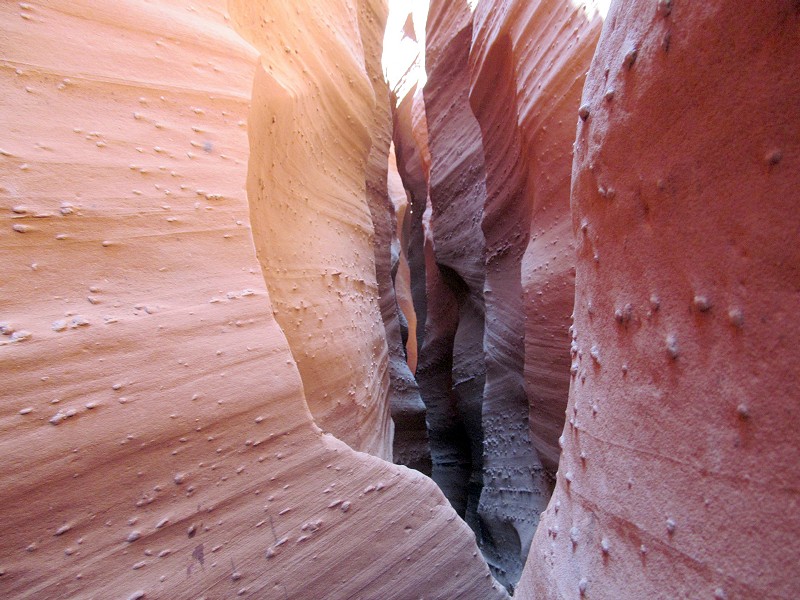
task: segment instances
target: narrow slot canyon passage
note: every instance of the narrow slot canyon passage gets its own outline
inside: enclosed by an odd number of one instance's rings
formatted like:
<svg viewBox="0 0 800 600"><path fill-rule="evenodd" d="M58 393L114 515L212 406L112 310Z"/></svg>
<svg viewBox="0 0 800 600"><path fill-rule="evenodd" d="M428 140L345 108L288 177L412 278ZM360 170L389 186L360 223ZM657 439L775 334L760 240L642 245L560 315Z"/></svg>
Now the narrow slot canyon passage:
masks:
<svg viewBox="0 0 800 600"><path fill-rule="evenodd" d="M33 0L0 3L0 246L5 264L0 288L0 599L502 600L789 599L800 597L800 436L800 357L795 349L800 330L800 5L794 0L748 3L707 0Z"/></svg>
<svg viewBox="0 0 800 600"><path fill-rule="evenodd" d="M558 465L558 438L563 426L570 379L569 332L574 291L574 253L569 216L569 191L574 135L571 125L579 107L583 72L587 68L603 19L560 9L557 3L529 14L505 15L500 34L493 12L461 2L431 2L423 12L400 2L391 6L384 50L384 67L392 90L393 132L398 172L414 212L406 212L400 245L409 257L424 256L424 260L409 259L411 283L425 290L412 297L425 321L417 336L416 377L427 414L433 478L460 516L469 524L494 576L512 592L522 573L539 517L550 497ZM534 27L537 20L576 23L575 44L540 50L532 63L559 57L570 69L522 104L518 102L516 60L509 23L518 18ZM404 431L397 429L395 439L396 462L404 456ZM553 35L547 30L531 38ZM537 145L547 149L535 156Z"/></svg>

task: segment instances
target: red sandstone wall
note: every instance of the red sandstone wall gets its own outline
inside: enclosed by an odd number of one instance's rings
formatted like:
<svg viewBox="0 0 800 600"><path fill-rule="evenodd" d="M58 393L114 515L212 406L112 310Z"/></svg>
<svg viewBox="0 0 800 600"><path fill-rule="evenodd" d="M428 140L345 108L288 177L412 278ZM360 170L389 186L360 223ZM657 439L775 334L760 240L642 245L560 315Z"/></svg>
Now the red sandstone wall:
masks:
<svg viewBox="0 0 800 600"><path fill-rule="evenodd" d="M556 492L536 535L518 596L525 598L794 598L800 589L796 565L800 559L798 497L800 438L797 434L800 364L795 347L799 333L800 256L797 178L800 168L800 9L796 2L652 2L635 0L613 4L587 80L578 126L572 189L573 227L577 240L577 284L574 331L576 354Z"/></svg>
<svg viewBox="0 0 800 600"><path fill-rule="evenodd" d="M471 14L463 4L444 1L431 2L427 23L426 60L428 79L423 92L430 154L429 188L430 226L426 234L426 268L428 303L425 343L421 351L418 370L424 400L429 406L446 407L448 416L442 419L443 432L439 440L452 455L441 466L450 471L446 481L437 475L437 459L434 455L434 478L443 481L443 486L460 488L456 496L451 493L454 503L478 533L477 511L482 483L482 403L485 368L482 348L483 336L483 235L480 228L480 215L485 195L482 167L482 151L479 128L469 108L467 63L472 31ZM468 472L469 477L451 472L455 469Z"/></svg>

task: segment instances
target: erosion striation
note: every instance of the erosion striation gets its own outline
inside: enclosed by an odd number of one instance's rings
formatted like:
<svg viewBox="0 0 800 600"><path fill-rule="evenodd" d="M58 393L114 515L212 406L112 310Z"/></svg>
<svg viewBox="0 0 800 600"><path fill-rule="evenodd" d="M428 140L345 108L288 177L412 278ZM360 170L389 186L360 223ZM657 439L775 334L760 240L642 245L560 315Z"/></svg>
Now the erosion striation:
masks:
<svg viewBox="0 0 800 600"><path fill-rule="evenodd" d="M800 5L797 1L573 0L398 0L33 0L0 3L0 247L4 260L0 323L0 598L40 600L91 598L332 598L537 599L796 598L800 589L799 437L800 235ZM390 68L380 62L386 28L397 31L404 58Z"/></svg>
<svg viewBox="0 0 800 600"><path fill-rule="evenodd" d="M448 424L442 437L453 457L438 465L455 472L447 475L447 485L454 486L454 504L478 533L477 509L483 483L482 469L483 441L481 417L485 367L482 347L484 323L483 290L483 236L480 226L480 211L485 195L480 131L468 103L469 74L467 69L472 27L471 14L465 4L433 0L428 13L426 48L427 82L423 91L431 161L429 174L430 224L428 232L426 270L429 292L427 322L438 335L434 336L427 331L420 362L424 377L423 395L431 410L446 411ZM428 377L432 378L437 387L429 390Z"/></svg>
<svg viewBox="0 0 800 600"><path fill-rule="evenodd" d="M540 514L549 499L551 485L546 474L554 474L558 458L556 441L563 419L569 380L568 329L573 297L573 250L569 213L569 191L575 111L602 20L588 21L585 10L565 0L533 3L478 4L470 61L472 77L469 101L481 127L485 158L487 195L482 224L486 242L486 342L487 377L484 400L485 479L497 482L491 487L486 480L482 504L503 506L499 528L505 523L505 540L497 546L496 562L504 569L504 579L514 584L519 579Z"/></svg>
<svg viewBox="0 0 800 600"><path fill-rule="evenodd" d="M294 51L259 55L232 30L223 1L113 2L51 1L2 4L0 160L0 247L6 260L1 299L0 367L4 381L0 398L0 597L50 599L54 598L353 597L407 598L428 586L433 597L504 598L506 593L493 581L470 532L432 482L420 474L353 450L315 425L304 393L310 386L296 360L312 358L312 347L288 343L271 310L308 317L317 295L291 306L289 271L274 275L279 301L272 305L253 246L243 185L247 177L247 117L254 71L259 70L250 120L254 144L278 163L302 165L312 176L318 166L293 142L321 134L337 120L349 76L364 93L371 89L361 59L345 64L335 79L323 81L323 65L297 65ZM386 455L390 447L388 408L385 404L386 343L378 307L365 187L369 136L366 124L354 140L316 147L330 155L319 174L271 189L276 202L294 202L300 215L308 198L321 189L337 211L305 240L296 231L290 245L299 253L326 235L332 254L339 241L330 229L354 240L349 258L317 271L330 319L339 347L326 375L331 404L347 414L352 445ZM355 4L291 3L291 28L273 3L251 23L276 23L269 36L301 30L307 41L320 34L317 8L325 14L321 27L349 25L335 52L359 56L363 49ZM272 113L262 111L265 86L272 90L285 138L267 139ZM372 99L348 107L353 121L368 123L375 106ZM370 354L357 389L349 363L369 349ZM295 67L318 75L307 96ZM291 115L317 106L321 112L293 123ZM346 303L334 298L361 287L362 296ZM365 336L360 345L350 336L354 326ZM324 323L314 336L332 335ZM272 238L272 257L283 251ZM268 63L282 76L267 76ZM300 272L296 285L311 285ZM250 1L236 10L259 8ZM266 230L254 235L262 246Z"/></svg>
<svg viewBox="0 0 800 600"><path fill-rule="evenodd" d="M426 277L427 288L424 337L416 373L428 410L434 478L477 533L482 550L498 578L511 587L519 579L539 517L548 500L558 462L558 440L569 388L569 328L574 292L574 250L569 213L569 189L575 119L584 77L603 22L597 14L565 0L537 3L487 1L476 4L432 1L428 16L426 54L428 77L424 90L426 128L420 137L411 118L416 96L409 94L398 102L394 128L400 168L409 196L421 203L427 192L430 221L411 222L411 232L422 229L426 240L426 266L411 264L411 276ZM423 147L430 149L429 171L423 167Z"/></svg>

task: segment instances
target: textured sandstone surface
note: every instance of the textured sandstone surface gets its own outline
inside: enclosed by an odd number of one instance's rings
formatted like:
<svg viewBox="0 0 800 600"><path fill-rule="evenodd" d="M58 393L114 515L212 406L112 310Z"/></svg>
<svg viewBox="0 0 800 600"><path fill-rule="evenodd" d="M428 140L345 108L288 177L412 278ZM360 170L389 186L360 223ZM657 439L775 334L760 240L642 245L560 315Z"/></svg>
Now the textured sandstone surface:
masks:
<svg viewBox="0 0 800 600"><path fill-rule="evenodd" d="M402 339L406 355L406 361L409 369L412 373L416 370L417 348L417 339L416 335L417 319L411 287L411 273L408 260L408 241L410 230L410 211L409 198L398 170L396 153L393 144L390 150L387 183L388 194L394 210L396 227L391 246L392 270L394 274L394 291L396 295L399 312L398 317Z"/></svg>
<svg viewBox="0 0 800 600"><path fill-rule="evenodd" d="M477 512L483 482L482 467L483 449L482 408L485 367L483 348L484 313L483 296L484 273L482 256L484 244L479 218L485 197L482 149L479 128L468 103L469 73L467 66L472 30L472 15L464 3L434 0L430 6L427 23L426 60L428 79L423 91L431 162L429 174L430 224L426 246L431 251L425 262L429 293L425 344L420 357L420 380L424 399L428 407L433 403L448 410L447 421L466 432L466 439L445 429L441 442L456 454L457 471L468 471L469 476L460 473L448 483L460 488L458 505L464 502L465 519L480 533ZM434 463L434 479L438 481L436 452L432 451ZM441 465L453 471L453 458ZM469 452L458 446L467 443ZM433 290L440 300L432 299Z"/></svg>
<svg viewBox="0 0 800 600"><path fill-rule="evenodd" d="M248 186L255 243L278 321L287 336L301 374L309 407L318 425L357 449L391 460L392 423L390 419L388 349L380 312L373 245L374 232L367 193L369 178L380 178L373 165L366 169L373 141L388 146L378 130L381 112L364 56L380 57L379 35L385 21L370 8L362 29L360 12L368 7L344 4L326 15L326 6L280 3L231 2L238 30L262 52L253 92L251 155ZM348 390L344 398L330 392L340 389ZM307 21L309 30L296 26Z"/></svg>
<svg viewBox="0 0 800 600"><path fill-rule="evenodd" d="M427 585L435 598L503 598L477 551L473 535L428 478L354 450L317 428L304 398L309 386L295 363L314 349L290 344L275 319L251 238L245 194L248 104L255 70L257 101L272 97L289 129L270 145L256 129L256 142L278 162L317 172L302 143L338 121L340 80L312 83L320 95L304 97L290 55L280 46L282 79L266 76L253 49L232 31L223 2L53 1L0 5L1 37L0 247L6 260L0 299L0 371L4 377L0 404L0 598L177 598L220 597L293 598L353 597L408 598ZM326 146L329 175L284 181L276 202L293 203L300 215L306 199L322 189L340 213L326 215L340 235L358 240L357 255L334 257L321 287L342 279L323 299L331 320L314 334L343 336L354 326L373 355L353 396L350 357L340 348L326 375L332 404L348 411L354 445L387 455L388 408L384 405L386 345L377 305L365 195L367 128L357 134L360 167L334 165L337 146ZM291 4L293 28L280 28L280 12L260 15L278 20L278 31L320 36L309 5ZM291 307L290 252L274 282L279 316ZM359 33L356 5L331 1L324 10ZM340 76L369 91L363 68L343 63ZM322 226L307 244L330 244L332 256L339 238ZM352 119L367 122L373 103L348 106ZM363 293L344 307L335 298L363 287ZM326 111L291 126L294 112L314 111ZM257 103L251 116L257 124L271 119ZM307 282L299 272L297 286L312 286L309 265ZM360 37L347 35L353 49L361 48ZM315 307L297 306L304 317ZM291 241L300 256L307 247Z"/></svg>
<svg viewBox="0 0 800 600"><path fill-rule="evenodd" d="M391 253L391 265L389 294L396 299L395 308L384 321L387 331L387 340L390 344L390 374L392 419L395 424L395 437L393 446L394 462L413 468L427 475L431 476L431 459L426 420L426 411L413 373L416 369L417 350L416 327L416 316L411 288L411 275L408 262L407 241L411 216L408 211L408 198L397 168L393 146L389 156L387 183L388 196L392 205L390 214L394 215L394 230L391 237L385 236L386 249Z"/></svg>
<svg viewBox="0 0 800 600"><path fill-rule="evenodd" d="M796 2L652 2L635 0L613 4L585 86L573 171L573 228L577 237L577 287L574 330L576 352L557 488L534 540L519 595L524 598L793 598L800 587L796 565L800 559L798 497L800 438L797 434L800 365L797 352L800 266L797 177L800 170L800 10Z"/></svg>
<svg viewBox="0 0 800 600"><path fill-rule="evenodd" d="M573 119L597 34L586 36L584 11L565 1L539 2L479 3L474 15L475 27L470 55L471 86L470 103L481 128L485 160L486 200L481 224L486 241L486 332L484 342L487 374L484 394L485 478L483 503L502 506L505 526L503 543L495 543L500 555L494 561L504 570L503 579L513 585L519 579L540 514L549 500L551 485L540 457L554 475L559 454L549 450L556 445L557 433L547 433L561 429L569 382L568 328L573 298L573 264L569 212L569 177L572 163ZM547 277L539 277L530 263L542 264Z"/></svg>
<svg viewBox="0 0 800 600"><path fill-rule="evenodd" d="M540 512L545 508L550 492L546 469L554 476L558 458L557 443L569 386L569 317L572 312L574 265L569 209L569 181L575 117L583 81L602 21L569 2L481 2L475 7L462 3L432 2L428 16L427 61L429 78L424 90L431 164L429 179L431 219L426 336L417 374L429 410L442 412L437 419L429 412L429 422L437 422L442 435L432 433L435 478L478 532L482 549L500 580L511 585L519 579ZM394 123L398 148L409 136L407 119ZM437 472L437 444L447 449ZM471 456L464 455L464 432L471 444ZM404 173L410 194L415 185L412 175ZM464 472L472 468L471 481L465 489Z"/></svg>
<svg viewBox="0 0 800 600"><path fill-rule="evenodd" d="M557 439L563 425L569 382L569 322L574 296L574 259L569 202L575 110L579 105L584 78L603 20L588 20L585 9L565 0L545 2L479 3L474 15L475 26L470 54L471 85L469 102L481 128L486 174L486 200L481 223L486 242L485 265L486 329L484 343L487 371L484 399L484 491L481 505L503 505L506 530L506 539L495 545L499 555L493 560L505 569L505 580L515 583L519 578L540 513L545 508L551 488L543 466L554 476L558 459Z"/></svg>
<svg viewBox="0 0 800 600"><path fill-rule="evenodd" d="M369 128L371 141L366 167L366 197L372 222L373 235L372 240L380 312L384 325L388 350L389 402L394 430L393 448L394 462L419 469L430 474L425 417L425 407L420 396L417 384L407 362L401 327L400 314L394 287L394 276L399 260L399 240L397 236L397 217L393 200L389 197L388 174L392 130L389 86L382 73L381 52L387 15L387 7L384 2L360 2L358 10L359 27L364 51L364 71L372 84L375 103Z"/></svg>
<svg viewBox="0 0 800 600"><path fill-rule="evenodd" d="M754 3L618 0L603 24L597 1L432 1L425 41L419 20L407 19L402 31L422 48L429 78L394 98L381 74L380 55L387 5L381 0L43 0L0 4L0 247L5 265L0 292L0 598L332 598L509 598L491 574L512 587L532 547L514 597L527 599L794 598L800 589L799 496L800 262L798 200L800 157L800 6L793 0ZM428 435L435 482L390 460L426 469L425 440ZM533 534L557 471L554 493Z"/></svg>

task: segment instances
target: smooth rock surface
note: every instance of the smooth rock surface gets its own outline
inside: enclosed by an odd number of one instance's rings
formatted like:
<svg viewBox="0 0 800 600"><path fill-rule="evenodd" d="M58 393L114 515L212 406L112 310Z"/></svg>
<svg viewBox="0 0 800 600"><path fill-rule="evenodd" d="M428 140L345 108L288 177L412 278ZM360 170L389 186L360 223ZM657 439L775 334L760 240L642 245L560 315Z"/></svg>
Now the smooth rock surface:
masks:
<svg viewBox="0 0 800 600"><path fill-rule="evenodd" d="M493 582L471 534L430 479L351 449L314 425L292 351L275 319L251 238L245 194L248 104L257 54L232 31L223 2L52 1L2 4L0 127L0 247L6 260L0 299L0 370L4 380L0 401L0 597L17 599L258 597L267 599L343 597L407 598L429 585L435 598L503 598L506 594ZM373 288L346 311L329 307L336 328L353 317L359 330L379 332L365 340L385 359L385 340ZM330 395L347 407L352 438L381 453L388 444L383 416L370 423L355 408L347 386L330 386ZM351 181L361 209L338 215L345 238L357 229L348 219L365 215L364 162ZM356 24L356 6L332 1L326 13ZM295 100L272 79L268 80L285 112ZM290 4L294 25L314 35L315 20L296 20L299 3ZM364 280L376 269L365 253L363 270L345 271ZM281 197L302 206L305 193L298 185ZM271 150L277 161L292 158L285 144ZM363 378L381 399L382 380ZM288 78L293 71L285 60L275 64ZM371 428L372 435L355 434L360 424Z"/></svg>
<svg viewBox="0 0 800 600"><path fill-rule="evenodd" d="M376 100L372 82L366 70L363 52L380 56L379 37L360 30L359 6L346 4L321 18L323 7L277 3L268 7L258 3L231 2L238 30L262 52L253 92L251 151L248 190L256 248L275 309L275 316L286 335L302 375L307 401L317 424L357 449L391 460L392 422L390 418L388 351L380 310L372 240L374 233L367 197L367 162L373 141ZM382 21L374 18L364 26L382 31ZM343 398L330 392L341 389L348 390ZM373 41L373 47L362 47L365 37ZM298 28L296 22L308 23L308 29ZM362 54L352 52L355 43Z"/></svg>

